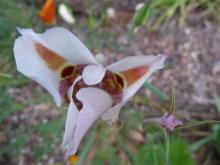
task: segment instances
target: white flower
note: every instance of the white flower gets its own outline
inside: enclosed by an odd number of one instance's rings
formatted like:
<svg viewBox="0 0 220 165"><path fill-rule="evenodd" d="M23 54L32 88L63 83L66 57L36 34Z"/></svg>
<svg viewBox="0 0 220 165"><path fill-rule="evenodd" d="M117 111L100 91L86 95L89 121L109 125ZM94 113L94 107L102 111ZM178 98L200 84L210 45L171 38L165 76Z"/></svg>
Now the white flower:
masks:
<svg viewBox="0 0 220 165"><path fill-rule="evenodd" d="M61 3L59 6L58 11L60 15L63 19L65 21L69 24L74 24L75 22L74 16L72 15L71 11L72 10L65 5L66 4Z"/></svg>
<svg viewBox="0 0 220 165"><path fill-rule="evenodd" d="M46 89L52 95L58 107L60 106L62 101L63 100L69 103L64 135L62 145L66 153L66 158L76 152L81 140L94 122L100 117L109 123L115 122L118 118L120 108L131 98L150 76L154 72L159 69L163 68L166 56L161 54L154 56L153 55L143 56L145 55L128 57L105 68L101 64L97 63L93 56L86 46L70 32L63 28L56 27L48 30L44 33L40 34L34 32L30 29L18 29L22 36L17 38L14 45L14 54L18 71L36 81Z"/></svg>
<svg viewBox="0 0 220 165"><path fill-rule="evenodd" d="M138 3L135 7L135 11L137 11L143 7L144 5L144 3Z"/></svg>
<svg viewBox="0 0 220 165"><path fill-rule="evenodd" d="M115 18L116 17L116 13L114 8L110 7L106 9L106 11L108 18Z"/></svg>

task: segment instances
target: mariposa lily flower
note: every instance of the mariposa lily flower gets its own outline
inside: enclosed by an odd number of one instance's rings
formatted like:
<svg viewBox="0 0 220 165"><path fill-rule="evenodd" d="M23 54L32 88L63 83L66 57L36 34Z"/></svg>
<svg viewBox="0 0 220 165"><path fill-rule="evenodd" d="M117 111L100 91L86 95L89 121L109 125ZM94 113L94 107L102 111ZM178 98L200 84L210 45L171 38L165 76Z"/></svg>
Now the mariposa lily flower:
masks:
<svg viewBox="0 0 220 165"><path fill-rule="evenodd" d="M61 106L62 101L69 103L69 104L62 146L66 153L66 158L76 153L78 146L88 130L95 121L100 117L109 123L115 122L118 118L119 112L121 108L137 91L149 77L153 73L157 70L163 68L166 57L165 55L160 54L156 56L152 55L144 56L146 55L134 56L128 57L120 61L106 67L103 66L96 61L92 54L83 43L70 32L63 28L55 27L57 28L52 28L41 34L33 32L31 29L17 29L22 35L16 39L14 46L14 54L18 71L39 83L41 85L52 95L57 106Z"/></svg>
<svg viewBox="0 0 220 165"><path fill-rule="evenodd" d="M55 13L55 4L54 0L46 0L46 1L41 9L39 13L39 15L42 21L47 24L51 24L55 22L56 18Z"/></svg>

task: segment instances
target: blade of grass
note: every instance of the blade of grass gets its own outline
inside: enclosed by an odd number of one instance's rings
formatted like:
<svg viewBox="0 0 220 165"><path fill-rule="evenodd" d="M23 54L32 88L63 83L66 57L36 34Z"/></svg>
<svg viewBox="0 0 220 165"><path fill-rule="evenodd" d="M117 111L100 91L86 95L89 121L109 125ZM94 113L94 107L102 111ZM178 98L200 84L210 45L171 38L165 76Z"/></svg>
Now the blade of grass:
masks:
<svg viewBox="0 0 220 165"><path fill-rule="evenodd" d="M158 97L163 101L166 101L168 98L168 96L163 92L156 87L150 83L149 82L145 82L144 85L145 88L149 89L152 93Z"/></svg>
<svg viewBox="0 0 220 165"><path fill-rule="evenodd" d="M213 140L214 140L215 137L214 134L211 134L211 135L204 138L198 141L197 141L194 143L190 145L190 150L193 152L197 151L199 148Z"/></svg>
<svg viewBox="0 0 220 165"><path fill-rule="evenodd" d="M13 80L11 75L3 73L0 73L0 84L2 85L7 84L11 82Z"/></svg>
<svg viewBox="0 0 220 165"><path fill-rule="evenodd" d="M216 96L214 99L215 104L217 108L219 114L220 116L220 97Z"/></svg>
<svg viewBox="0 0 220 165"><path fill-rule="evenodd" d="M90 133L88 137L86 142L81 150L81 154L80 152L79 158L76 164L77 165L82 165L84 160L85 160L87 155L95 140L96 134L95 132L97 131L94 131Z"/></svg>
<svg viewBox="0 0 220 165"><path fill-rule="evenodd" d="M152 1L153 0L150 0L146 1L142 7L137 11L133 17L133 23L135 27L143 25L146 21L148 17L150 9L150 8Z"/></svg>
<svg viewBox="0 0 220 165"><path fill-rule="evenodd" d="M171 106L169 112L170 116L175 110L176 96L175 93L175 88L176 87L172 86L171 100Z"/></svg>
<svg viewBox="0 0 220 165"><path fill-rule="evenodd" d="M120 147L128 158L132 165L133 164L138 164L138 162L135 157L134 154L132 154L128 148L127 147L127 146L124 141L120 136L119 134L117 137L117 142Z"/></svg>
<svg viewBox="0 0 220 165"><path fill-rule="evenodd" d="M162 129L163 132L165 137L165 141L166 153L166 165L170 164L169 163L169 157L170 151L169 147L170 147L169 135L166 131L165 129Z"/></svg>
<svg viewBox="0 0 220 165"><path fill-rule="evenodd" d="M207 124L220 123L220 121L214 120L205 120L201 121L195 121L189 122L185 124L183 126L179 126L178 128L175 129L177 130L185 128L193 127L202 125Z"/></svg>

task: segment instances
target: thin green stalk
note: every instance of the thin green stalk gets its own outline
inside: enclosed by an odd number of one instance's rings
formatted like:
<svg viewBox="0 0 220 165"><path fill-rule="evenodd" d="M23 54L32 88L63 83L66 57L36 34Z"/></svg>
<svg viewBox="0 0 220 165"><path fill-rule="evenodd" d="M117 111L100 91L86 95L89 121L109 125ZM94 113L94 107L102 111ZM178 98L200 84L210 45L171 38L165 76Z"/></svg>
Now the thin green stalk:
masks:
<svg viewBox="0 0 220 165"><path fill-rule="evenodd" d="M169 156L170 152L169 148L170 144L169 139L169 135L165 129L163 129L163 131L165 136L165 140L166 154L166 161L165 165L168 165L169 163Z"/></svg>
<svg viewBox="0 0 220 165"><path fill-rule="evenodd" d="M11 78L13 77L9 74L4 73L0 73L0 79L1 77L6 78Z"/></svg>
<svg viewBox="0 0 220 165"><path fill-rule="evenodd" d="M117 142L120 147L123 151L129 160L132 164L137 164L138 162L136 159L136 158L133 153L130 153L132 152L128 149L126 144L120 136L121 135L117 136Z"/></svg>
<svg viewBox="0 0 220 165"><path fill-rule="evenodd" d="M211 134L211 135L204 138L190 145L190 148L192 152L193 152L197 151L200 147L208 143L213 140L214 140L215 136L215 134Z"/></svg>
<svg viewBox="0 0 220 165"><path fill-rule="evenodd" d="M163 92L161 91L156 87L150 83L149 82L145 82L144 84L144 88L145 88L149 89L152 93L158 97L163 101L166 101L167 99L167 95Z"/></svg>
<svg viewBox="0 0 220 165"><path fill-rule="evenodd" d="M176 94L175 96L175 88L176 87L172 86L171 100L171 106L169 111L169 115L171 115L175 110Z"/></svg>
<svg viewBox="0 0 220 165"><path fill-rule="evenodd" d="M96 134L95 131L91 133L86 142L86 143L82 149L80 154L79 157L78 161L77 161L76 165L82 165L84 161L85 160L87 155L89 152L89 151L93 144L94 143Z"/></svg>
<svg viewBox="0 0 220 165"><path fill-rule="evenodd" d="M189 122L183 125L184 126L179 126L179 127L175 129L177 130L185 128L193 127L198 126L205 124L207 124L220 123L220 121L216 120L204 120L202 121L195 121Z"/></svg>

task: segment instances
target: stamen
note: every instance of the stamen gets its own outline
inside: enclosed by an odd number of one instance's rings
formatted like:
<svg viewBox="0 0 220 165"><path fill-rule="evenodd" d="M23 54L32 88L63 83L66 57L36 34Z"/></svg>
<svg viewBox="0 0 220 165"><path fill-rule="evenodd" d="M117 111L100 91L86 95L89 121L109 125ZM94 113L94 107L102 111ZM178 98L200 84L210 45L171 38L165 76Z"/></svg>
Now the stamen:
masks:
<svg viewBox="0 0 220 165"><path fill-rule="evenodd" d="M119 85L121 89L123 89L125 85L124 79L123 79L122 75L118 74L114 74L114 78L115 82Z"/></svg>
<svg viewBox="0 0 220 165"><path fill-rule="evenodd" d="M76 93L82 88L89 87L93 87L101 89L108 93L111 96L114 103L113 103L114 105L121 101L121 100L123 96L122 90L124 86L124 82L122 78L118 75L115 74L108 70L105 73L105 75L101 82L95 85L88 85L82 80L76 83L73 90L72 95L73 100L79 111L81 110L83 106L82 102L77 99L76 97Z"/></svg>
<svg viewBox="0 0 220 165"><path fill-rule="evenodd" d="M82 80L78 82L77 82L74 87L72 94L72 97L75 104L79 112L82 108L83 106L83 105L81 101L76 98L76 94L81 88L88 87L88 85L86 85Z"/></svg>
<svg viewBox="0 0 220 165"><path fill-rule="evenodd" d="M70 100L69 99L67 94L69 89L72 85L77 77L81 74L83 69L86 65L82 64L83 65L72 66L74 65L68 65L70 66L65 65L65 67L61 66L61 68L63 68L59 73L62 79L61 80L59 84L59 93L62 97L65 102L69 103ZM78 84L76 84L74 90L73 89L73 94L76 94L79 89ZM77 102L76 106L81 109L82 107L82 105L73 99L76 104ZM76 90L77 88L77 92Z"/></svg>

